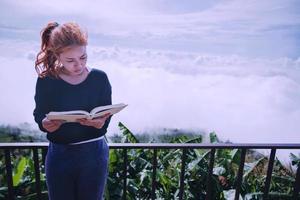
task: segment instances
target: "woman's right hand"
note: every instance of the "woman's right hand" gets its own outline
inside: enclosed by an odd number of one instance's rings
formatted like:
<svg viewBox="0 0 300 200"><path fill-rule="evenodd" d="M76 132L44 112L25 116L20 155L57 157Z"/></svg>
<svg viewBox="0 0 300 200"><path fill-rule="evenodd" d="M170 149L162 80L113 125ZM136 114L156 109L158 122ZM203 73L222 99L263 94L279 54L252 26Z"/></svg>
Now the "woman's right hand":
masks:
<svg viewBox="0 0 300 200"><path fill-rule="evenodd" d="M50 120L46 117L42 120L42 124L43 128L44 128L49 132L53 132L57 130L63 123L63 120Z"/></svg>

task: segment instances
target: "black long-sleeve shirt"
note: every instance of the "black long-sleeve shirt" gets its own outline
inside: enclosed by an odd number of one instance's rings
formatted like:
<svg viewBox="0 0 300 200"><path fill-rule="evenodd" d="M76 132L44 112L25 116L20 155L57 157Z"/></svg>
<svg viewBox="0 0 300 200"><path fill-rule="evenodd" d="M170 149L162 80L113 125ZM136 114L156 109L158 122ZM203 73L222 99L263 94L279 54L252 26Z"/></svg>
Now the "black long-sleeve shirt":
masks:
<svg viewBox="0 0 300 200"><path fill-rule="evenodd" d="M94 108L98 106L109 105L112 103L111 96L111 86L106 74L102 71L97 69L92 69L89 73L87 78L82 82L76 85L73 85L61 79L57 79L49 77L41 78L37 78L35 97L34 96L36 106L33 112L34 118L39 126L40 130L47 133L47 139L52 142L62 144L74 143L95 138L102 136L106 133L110 118L106 122L104 126L100 129L89 126L85 126L78 123L65 123L61 125L59 129L53 132L49 132L44 129L41 122L50 111L60 111L83 110L90 112Z"/></svg>

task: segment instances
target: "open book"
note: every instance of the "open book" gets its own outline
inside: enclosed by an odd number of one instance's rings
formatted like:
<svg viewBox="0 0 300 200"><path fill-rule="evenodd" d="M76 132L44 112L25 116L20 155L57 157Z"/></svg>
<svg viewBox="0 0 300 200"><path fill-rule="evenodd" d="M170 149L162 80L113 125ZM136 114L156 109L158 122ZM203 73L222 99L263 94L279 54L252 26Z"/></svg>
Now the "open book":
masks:
<svg viewBox="0 0 300 200"><path fill-rule="evenodd" d="M108 113L112 115L117 113L123 109L128 105L122 103L120 104L109 105L96 107L89 112L82 110L67 111L59 112L50 112L47 114L46 115L49 120L63 120L66 122L76 122L77 119L91 119L103 116Z"/></svg>

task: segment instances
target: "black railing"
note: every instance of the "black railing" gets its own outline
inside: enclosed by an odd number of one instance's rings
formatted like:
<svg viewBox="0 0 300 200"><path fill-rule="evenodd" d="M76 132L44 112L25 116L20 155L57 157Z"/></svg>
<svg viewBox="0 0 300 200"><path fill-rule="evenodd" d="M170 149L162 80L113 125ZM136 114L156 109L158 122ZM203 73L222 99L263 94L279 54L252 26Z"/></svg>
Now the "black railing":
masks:
<svg viewBox="0 0 300 200"><path fill-rule="evenodd" d="M236 189L235 200L239 199L244 168L246 153L247 149L271 149L264 189L263 194L263 199L269 199L269 192L274 162L277 149L300 149L300 144L222 144L208 144L188 143L184 144L164 143L137 143L133 144L129 143L109 143L110 149L123 149L123 176L124 180L123 185L123 199L126 199L127 184L127 168L128 160L127 149L153 149L153 167L152 182L151 199L156 199L155 192L157 184L156 179L157 157L157 149L182 149L181 167L181 171L179 185L179 199L182 200L184 192L184 184L185 170L187 155L187 150L192 149L210 149L209 167L206 188L206 199L210 200L212 193L212 180L216 149L241 149L241 156L235 188ZM5 161L7 177L8 197L11 200L15 199L15 196L13 188L12 169L11 158L11 151L15 149L32 149L34 162L36 185L36 191L38 199L41 199L40 167L38 156L38 149L42 149L44 157L48 147L48 143L0 143L0 150L4 150L5 154ZM298 199L300 187L300 166L297 167L296 178L294 184L292 198L294 200Z"/></svg>

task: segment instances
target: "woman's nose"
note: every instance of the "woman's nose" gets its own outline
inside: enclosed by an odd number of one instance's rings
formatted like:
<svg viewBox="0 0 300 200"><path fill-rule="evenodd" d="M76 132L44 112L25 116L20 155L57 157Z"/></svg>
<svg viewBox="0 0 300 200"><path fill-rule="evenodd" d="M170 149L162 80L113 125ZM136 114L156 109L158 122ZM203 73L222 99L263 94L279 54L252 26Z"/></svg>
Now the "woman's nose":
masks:
<svg viewBox="0 0 300 200"><path fill-rule="evenodd" d="M81 62L76 60L74 63L75 67L77 67L81 66Z"/></svg>

